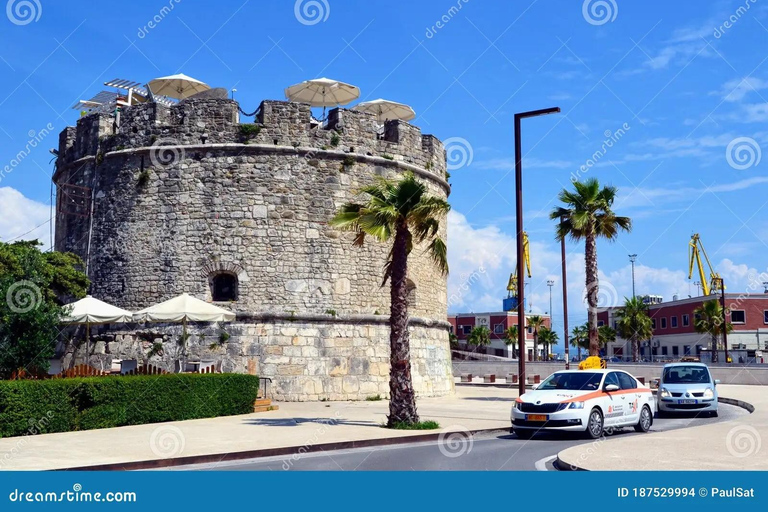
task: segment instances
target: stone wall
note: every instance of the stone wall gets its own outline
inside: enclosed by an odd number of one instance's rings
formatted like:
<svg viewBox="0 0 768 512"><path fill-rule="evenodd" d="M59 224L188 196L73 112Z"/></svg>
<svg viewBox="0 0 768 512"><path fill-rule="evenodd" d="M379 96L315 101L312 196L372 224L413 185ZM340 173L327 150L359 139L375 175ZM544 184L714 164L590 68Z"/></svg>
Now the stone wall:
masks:
<svg viewBox="0 0 768 512"><path fill-rule="evenodd" d="M369 240L364 247L352 247L352 236L327 226L341 204L358 199L357 191L378 177L397 178L408 171L422 179L431 194L446 197L450 189L445 180L445 153L441 142L407 123L391 120L380 130L371 114L339 109L331 110L326 127L316 123L307 104L264 101L253 125L239 125L237 103L228 99L185 100L171 108L152 103L124 109L118 122L110 115L95 114L82 118L77 125L62 132L55 180L59 191L55 249L76 252L87 262L92 296L135 311L185 292L211 302L211 277L223 272L237 277L238 297L234 302L216 303L237 312L239 318L271 318L260 322L239 320L226 350L195 357L219 357L237 371L254 371L277 380L280 396L296 400L303 396L359 398L386 391L386 374L378 365L388 362L388 330L389 290L380 286L389 246ZM421 394L442 394L452 389L446 318L446 280L435 269L423 246L416 246L410 258L411 314L430 325L414 329L414 378ZM113 329L110 353L119 358L140 358L135 338ZM321 363L302 352L349 353L347 382L332 379L334 356ZM297 321L310 330L318 320L324 327L309 345L282 345ZM72 205L71 191L89 190L88 204ZM368 367L351 361L368 357ZM340 318L356 318L353 326ZM447 236L444 221L440 235Z"/></svg>

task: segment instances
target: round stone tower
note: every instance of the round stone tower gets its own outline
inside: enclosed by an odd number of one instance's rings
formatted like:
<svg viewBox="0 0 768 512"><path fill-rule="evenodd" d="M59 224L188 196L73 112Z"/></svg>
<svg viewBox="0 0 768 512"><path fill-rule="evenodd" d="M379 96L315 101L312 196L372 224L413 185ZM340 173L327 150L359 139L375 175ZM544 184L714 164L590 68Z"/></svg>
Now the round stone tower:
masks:
<svg viewBox="0 0 768 512"><path fill-rule="evenodd" d="M356 191L380 177L396 179L409 170L424 182L431 194L447 198L445 151L440 141L405 122L389 121L381 128L371 114L341 109L332 110L324 127L312 118L309 104L263 101L252 124L241 124L235 100L187 99L171 107L153 103L125 108L118 116L92 113L62 132L55 181L57 188L56 250L77 252L86 262L93 296L127 309L137 310L186 292L237 313L235 323L191 325L185 361L212 362L224 371L248 372L272 379L270 395L282 400L355 399L388 394L389 352L389 289L380 287L389 246L369 240L363 248L352 246L352 236L327 225L341 204L360 199ZM446 283L422 247L415 247L409 262L412 363L415 388L422 397L446 394L453 389L448 338ZM135 359L172 369L178 363L178 326L150 324L103 327L89 355L79 346L65 354L65 364L84 361L106 365L114 359Z"/></svg>

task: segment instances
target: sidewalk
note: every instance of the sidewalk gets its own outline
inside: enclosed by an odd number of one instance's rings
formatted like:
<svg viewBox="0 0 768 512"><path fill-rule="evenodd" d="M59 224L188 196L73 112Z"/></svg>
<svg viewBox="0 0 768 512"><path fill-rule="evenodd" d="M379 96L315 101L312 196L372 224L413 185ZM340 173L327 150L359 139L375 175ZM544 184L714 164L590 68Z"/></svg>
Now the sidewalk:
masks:
<svg viewBox="0 0 768 512"><path fill-rule="evenodd" d="M600 440L561 451L558 455L558 464L563 468L571 467L577 469L610 471L615 470L768 470L768 394L765 386L721 385L718 389L720 396L747 402L755 407L754 412L737 420L690 428L642 435Z"/></svg>
<svg viewBox="0 0 768 512"><path fill-rule="evenodd" d="M382 428L388 409L388 401L358 402L295 402L279 403L280 410L254 414L84 431L19 437L0 439L0 470L47 470L144 461L159 461L172 458L201 456L271 449L286 449L286 458L308 451L306 447L300 453L298 448L325 444L401 438L451 431L472 431L490 429L508 429L510 407L518 392L513 389L457 387L456 394L450 397L418 399L417 404L421 420L436 420L442 429L430 431L401 431Z"/></svg>

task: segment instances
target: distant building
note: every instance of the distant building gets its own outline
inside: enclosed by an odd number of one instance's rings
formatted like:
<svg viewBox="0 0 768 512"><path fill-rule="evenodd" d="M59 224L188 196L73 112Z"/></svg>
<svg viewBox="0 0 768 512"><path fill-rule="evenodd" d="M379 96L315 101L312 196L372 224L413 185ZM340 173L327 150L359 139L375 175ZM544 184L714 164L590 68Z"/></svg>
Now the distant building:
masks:
<svg viewBox="0 0 768 512"><path fill-rule="evenodd" d="M464 313L448 316L448 321L451 325L450 329L451 333L455 334L460 345L467 346L467 339L473 328L480 326L488 327L491 333L491 344L484 349L487 354L505 357L512 357L513 355L510 349L505 343L505 333L508 327L517 324L517 312L504 311L489 313ZM527 360L533 360L533 331L529 325L526 330L526 346ZM540 314L544 321L544 325L551 328L551 320L548 314ZM538 352L540 356L544 353L541 345Z"/></svg>
<svg viewBox="0 0 768 512"><path fill-rule="evenodd" d="M653 337L640 343L641 359L678 359L684 356L697 356L706 361L710 359L711 339L710 335L697 333L694 326L694 310L709 300L720 300L719 296L709 295L657 303L649 301L649 315L652 321ZM730 313L730 321L733 325L733 331L728 334L728 350L732 352L734 361L738 362L739 356L749 360L760 356L760 352L768 350L768 294L726 294L726 306ZM606 348L606 355L627 359L632 358L631 344L618 336L616 341L608 344ZM609 325L616 329L618 320L616 313L619 308L610 308L598 313L598 325Z"/></svg>

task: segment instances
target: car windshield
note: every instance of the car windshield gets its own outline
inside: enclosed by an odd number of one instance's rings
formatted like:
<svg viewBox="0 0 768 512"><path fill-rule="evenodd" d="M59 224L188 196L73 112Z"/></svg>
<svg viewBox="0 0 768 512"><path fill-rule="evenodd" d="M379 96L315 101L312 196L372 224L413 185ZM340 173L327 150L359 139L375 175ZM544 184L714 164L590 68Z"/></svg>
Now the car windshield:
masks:
<svg viewBox="0 0 768 512"><path fill-rule="evenodd" d="M562 372L560 373L554 373L538 386L536 390L598 390L602 377L602 373L582 372Z"/></svg>
<svg viewBox="0 0 768 512"><path fill-rule="evenodd" d="M688 366L680 365L678 366L669 367L664 369L663 378L663 383L673 384L696 383L710 383L710 377L707 368L700 366Z"/></svg>

